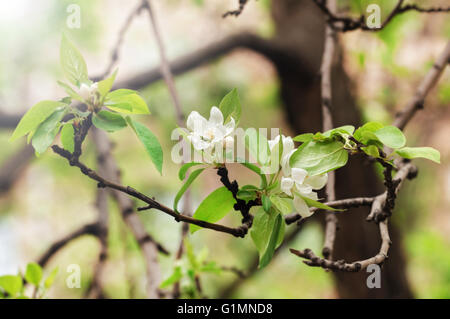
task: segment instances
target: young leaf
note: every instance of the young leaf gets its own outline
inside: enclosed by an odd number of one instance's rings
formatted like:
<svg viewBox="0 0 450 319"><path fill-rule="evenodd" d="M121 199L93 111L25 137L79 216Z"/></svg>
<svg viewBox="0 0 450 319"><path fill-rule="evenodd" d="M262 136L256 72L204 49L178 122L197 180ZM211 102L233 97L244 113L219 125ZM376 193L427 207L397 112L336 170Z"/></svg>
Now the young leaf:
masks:
<svg viewBox="0 0 450 319"><path fill-rule="evenodd" d="M41 124L39 126L34 134L32 138L32 145L35 150L37 154L43 154L47 149L53 142L59 130L60 126L60 122L66 113L66 108L61 109L57 110L52 114Z"/></svg>
<svg viewBox="0 0 450 319"><path fill-rule="evenodd" d="M293 209L292 204L292 200L287 198L282 198L278 196L274 195L272 195L271 194L270 199L275 208L283 215L291 213Z"/></svg>
<svg viewBox="0 0 450 319"><path fill-rule="evenodd" d="M367 145L369 140L373 139L378 140L378 138L374 135L369 133L373 133L378 130L384 127L384 125L380 123L376 122L368 122L359 128L354 132L353 137L360 142Z"/></svg>
<svg viewBox="0 0 450 319"><path fill-rule="evenodd" d="M293 138L293 140L297 142L306 143L313 140L314 136L314 134L312 133L303 133L305 134L301 134Z"/></svg>
<svg viewBox="0 0 450 319"><path fill-rule="evenodd" d="M281 230L283 226L284 225L283 220L280 214L277 214L275 221L275 223L271 234L267 248L262 256L260 260L259 267L259 268L263 268L268 265L274 254L281 231Z"/></svg>
<svg viewBox="0 0 450 319"><path fill-rule="evenodd" d="M154 134L144 125L138 122L134 121L129 117L127 117L126 120L129 125L134 131L139 139L145 147L146 150L153 162L158 171L162 174L163 158L163 152L160 144L158 140Z"/></svg>
<svg viewBox="0 0 450 319"><path fill-rule="evenodd" d="M378 147L374 145L368 145L370 146L360 148L366 153L366 154L375 158L379 158L380 156Z"/></svg>
<svg viewBox="0 0 450 319"><path fill-rule="evenodd" d="M86 63L80 52L78 50L67 38L63 33L60 50L60 59L63 71L67 79L72 83L78 87L81 83L89 81Z"/></svg>
<svg viewBox="0 0 450 319"><path fill-rule="evenodd" d="M233 210L234 205L236 202L231 192L225 187L222 187L217 189L208 195L199 206L195 212L193 217L197 219L213 223L218 221L231 211ZM191 224L190 229L191 233L193 233L202 227L195 225Z"/></svg>
<svg viewBox="0 0 450 319"><path fill-rule="evenodd" d="M397 149L395 152L402 157L407 159L422 158L428 159L435 162L439 164L440 162L440 152L437 150L431 147L405 147L403 148Z"/></svg>
<svg viewBox="0 0 450 319"><path fill-rule="evenodd" d="M239 96L236 88L235 88L227 94L222 100L219 105L219 109L222 111L224 119L224 123L228 122L231 116L235 120L236 124L237 125L240 119L241 113L241 106Z"/></svg>
<svg viewBox="0 0 450 319"><path fill-rule="evenodd" d="M318 142L312 141L302 145L291 155L290 162L291 167L303 168L312 176L322 174L334 170L343 166L347 163L348 157L348 153L340 142L330 140L332 141Z"/></svg>
<svg viewBox="0 0 450 319"><path fill-rule="evenodd" d="M58 84L64 89L67 94L74 99L79 101L82 102L84 101L82 97L67 84L61 81L57 81Z"/></svg>
<svg viewBox="0 0 450 319"><path fill-rule="evenodd" d="M113 85L117 74L117 70L115 70L113 74L108 78L104 80L98 82L98 91L100 94L100 95L102 98L106 96L110 91Z"/></svg>
<svg viewBox="0 0 450 319"><path fill-rule="evenodd" d="M262 204L263 208L266 212L269 212L270 209L272 204L270 198L267 196L263 194L261 200L262 200Z"/></svg>
<svg viewBox="0 0 450 319"><path fill-rule="evenodd" d="M244 186L239 190L237 194L237 198L244 200L247 202L248 202L251 200L255 200L257 197L257 188L254 189L250 188ZM248 186L253 186L251 185L245 185Z"/></svg>
<svg viewBox="0 0 450 319"><path fill-rule="evenodd" d="M12 135L9 141L13 141L31 132L35 131L38 126L45 120L59 107L60 107L66 104L60 103L62 102L45 100L40 102L36 104L23 116Z"/></svg>
<svg viewBox="0 0 450 319"><path fill-rule="evenodd" d="M254 217L253 224L250 233L252 239L258 251L259 251L260 259L261 260L267 250L270 240L272 234L275 229L276 220L280 214L271 209L267 214L261 206L257 211ZM275 247L279 246L283 240L285 227L285 223L283 221L280 225L280 230L278 234L276 243Z"/></svg>
<svg viewBox="0 0 450 319"><path fill-rule="evenodd" d="M344 211L344 209L339 209L333 208L320 202L313 200L307 197L301 196L299 195L306 203L309 207L316 207L320 209L331 211Z"/></svg>
<svg viewBox="0 0 450 319"><path fill-rule="evenodd" d="M0 276L0 287L4 289L10 296L14 297L19 293L22 291L23 285L23 281L21 277L17 275L3 275L5 276Z"/></svg>
<svg viewBox="0 0 450 319"><path fill-rule="evenodd" d="M58 267L55 267L47 277L44 282L44 287L47 289L51 287L59 271Z"/></svg>
<svg viewBox="0 0 450 319"><path fill-rule="evenodd" d="M186 176L187 170L192 167L195 166L203 164L204 163L192 162L190 163L186 163L183 165L182 166L179 171L178 176L180 180L184 180Z"/></svg>
<svg viewBox="0 0 450 319"><path fill-rule="evenodd" d="M63 146L64 149L72 153L74 150L74 129L72 124L69 123L64 125L61 131L61 142Z"/></svg>
<svg viewBox="0 0 450 319"><path fill-rule="evenodd" d="M106 95L105 106L114 111L127 114L150 114L148 107L145 101L138 95L136 91L129 90L125 89L121 89L110 92Z"/></svg>
<svg viewBox="0 0 450 319"><path fill-rule="evenodd" d="M33 262L28 264L26 270L25 274L25 278L27 282L32 284L35 286L39 286L40 282L42 278L42 268L36 263Z"/></svg>
<svg viewBox="0 0 450 319"><path fill-rule="evenodd" d="M401 130L394 126L386 126L374 132L375 135L378 139L381 142L385 145L391 148L395 149L400 148L404 146L406 142L406 138Z"/></svg>
<svg viewBox="0 0 450 319"><path fill-rule="evenodd" d="M111 112L104 110L102 110L98 112L98 113L94 115L92 119L92 123L98 128L104 130L108 132L112 132L117 131L127 126L127 123L124 118L120 115L116 113Z"/></svg>
<svg viewBox="0 0 450 319"><path fill-rule="evenodd" d="M159 288L164 289L162 288L166 288L180 281L182 277L182 270L180 266L176 266L173 273L160 284Z"/></svg>
<svg viewBox="0 0 450 319"><path fill-rule="evenodd" d="M179 211L177 209L178 203L181 198L186 191L195 179L203 172L205 168L201 168L194 171L189 175L188 179L183 185L176 195L174 200L174 204L173 206L175 211Z"/></svg>

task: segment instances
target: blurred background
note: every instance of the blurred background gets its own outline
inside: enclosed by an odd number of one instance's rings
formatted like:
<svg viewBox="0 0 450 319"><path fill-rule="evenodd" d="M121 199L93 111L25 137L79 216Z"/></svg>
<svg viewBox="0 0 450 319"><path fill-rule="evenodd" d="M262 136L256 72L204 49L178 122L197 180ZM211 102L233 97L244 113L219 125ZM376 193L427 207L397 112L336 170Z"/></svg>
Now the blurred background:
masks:
<svg viewBox="0 0 450 319"><path fill-rule="evenodd" d="M119 31L137 1L101 0L56 1L52 0L1 0L0 8L0 275L14 273L39 257L53 242L79 227L96 219L96 184L68 165L66 161L49 151L38 158L23 149L25 141L8 143L13 127L10 120L43 99L58 99L66 95L55 83L63 78L59 62L59 47L62 31L66 32L86 58L90 75L100 75L106 68ZM323 42L323 15L310 0L250 0L240 17L222 18L222 14L237 7L237 1L166 0L152 1L170 61L207 47L219 49L200 65L191 65L190 70L176 76L176 83L185 115L195 109L204 115L233 87L238 89L243 109L241 127L279 127L286 134L320 131L319 82L318 74ZM409 146L431 146L441 151L442 165L418 159L419 177L402 188L391 224L393 243L391 257L383 269L382 289L369 290L365 285L366 274L335 274L306 266L289 252L288 247L320 251L323 243L322 217L318 214L303 226L264 270L252 272L250 278L242 279L231 273L201 275L204 291L207 297L262 298L414 297L421 298L450 298L450 145L447 140L450 135L450 75L448 69L427 98L425 109L412 120L405 132ZM381 32L348 32L339 36L340 54L334 74L335 113L336 125L378 121L388 124L413 95L417 86L445 46L450 36L450 20L446 14L421 14L410 12L398 16ZM158 174L130 129L110 134L115 145L113 153L122 169L123 184L132 186L170 206L181 184L176 173L180 167L169 160L173 144L169 136L175 126L173 106L164 81L156 81L143 86L140 90L153 115L140 118L158 137L165 151L163 177ZM109 256L103 279L105 296L109 298L145 298L145 266L139 247L123 222L115 204L110 202ZM46 269L59 266L60 272L47 296L59 298L81 298L89 285L99 249L97 238L85 236L72 242L53 257ZM133 20L120 49L118 81L123 83L159 66L159 55L147 15L143 13ZM208 259L224 266L234 266L245 271L254 268L256 252L250 237L238 239L225 234L202 230L189 237L195 251L209 250ZM356 260L374 255L379 247L379 238L374 226L365 222L366 209L349 211L341 222L337 240L336 257ZM381 180L375 169L360 158L351 161L352 172L344 170L337 175L340 198L377 194L382 189ZM147 211L139 214L149 233L174 253L179 247L180 225L163 213ZM214 170L202 175L192 188L193 207L220 184ZM358 17L370 3L381 4L383 20L397 1L342 1L338 3L342 11ZM70 289L65 285L66 269L69 264L80 264L82 271L82 289ZM67 28L67 6L77 4L81 9L81 28ZM240 184L255 181L255 176L232 165L230 173ZM174 256L158 255L164 279L172 273ZM84 161L95 168L95 151L91 141L85 144ZM406 1L424 6L448 6L448 1ZM231 214L222 222L237 225L240 219L238 214Z"/></svg>

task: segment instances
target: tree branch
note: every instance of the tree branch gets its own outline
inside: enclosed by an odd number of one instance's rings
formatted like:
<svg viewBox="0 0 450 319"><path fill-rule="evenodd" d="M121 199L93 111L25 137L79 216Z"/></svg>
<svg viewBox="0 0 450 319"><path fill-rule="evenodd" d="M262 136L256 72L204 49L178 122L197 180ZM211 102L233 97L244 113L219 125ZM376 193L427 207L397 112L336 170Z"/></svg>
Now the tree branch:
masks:
<svg viewBox="0 0 450 319"><path fill-rule="evenodd" d="M322 121L323 131L327 131L333 129L333 122L331 109L332 107L332 81L331 76L335 54L335 49L337 45L337 36L335 31L328 24L325 29L325 41L321 67L321 85ZM336 215L332 212L326 212L325 240L322 252L326 259L332 259L333 250L336 234L338 221ZM326 199L330 201L335 201L335 175L334 171L328 172L328 181L326 187ZM336 9L336 0L330 0L328 10L333 13Z"/></svg>
<svg viewBox="0 0 450 319"><path fill-rule="evenodd" d="M423 13L433 13L450 12L450 7L442 7L422 8L414 4L403 5L404 0L399 0L394 8L379 28L372 28L366 25L365 20L365 15L363 14L358 18L353 18L344 16L340 16L331 11L327 6L325 0L312 0L322 11L327 16L327 20L330 27L339 32L346 32L356 30L370 31L375 32L383 29L398 15L410 11L415 11Z"/></svg>
<svg viewBox="0 0 450 319"><path fill-rule="evenodd" d="M444 50L433 65L419 85L413 97L401 112L400 112L395 120L393 125L403 130L409 121L410 121L417 111L423 109L426 96L427 96L431 89L435 86L443 72L445 68L450 62L450 41L449 39Z"/></svg>
<svg viewBox="0 0 450 319"><path fill-rule="evenodd" d="M59 240L55 242L48 248L46 252L43 253L37 262L41 267L45 267L45 266L54 255L62 248L70 242L84 235L92 235L97 236L99 232L99 228L97 222L85 225L69 234Z"/></svg>

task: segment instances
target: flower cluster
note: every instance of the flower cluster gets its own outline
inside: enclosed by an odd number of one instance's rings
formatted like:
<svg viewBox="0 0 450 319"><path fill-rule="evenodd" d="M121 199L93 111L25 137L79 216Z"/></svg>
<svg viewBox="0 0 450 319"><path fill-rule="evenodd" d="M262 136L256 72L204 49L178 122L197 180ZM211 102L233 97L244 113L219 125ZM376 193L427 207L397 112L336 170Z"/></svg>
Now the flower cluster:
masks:
<svg viewBox="0 0 450 319"><path fill-rule="evenodd" d="M293 196L293 204L298 213L303 217L308 217L312 215L304 198L308 198L317 201L318 199L317 193L313 190L319 190L324 187L328 178L327 173L315 176L309 176L308 172L301 168L291 168L289 162L291 155L296 151L292 137L286 137L283 135L279 135L268 142L271 151L274 151L276 145L280 144L280 139L281 137L282 148L281 161L280 163L283 174L280 187L282 192L289 196Z"/></svg>
<svg viewBox="0 0 450 319"><path fill-rule="evenodd" d="M327 182L328 177L326 173L321 175L311 176L304 168L290 167L290 159L296 150L293 139L282 135L278 135L274 139L266 141L270 152L270 161L278 161L273 163L278 168L273 174L275 180L281 174L281 182L279 188L279 193L284 194L293 199L293 205L297 212L303 217L307 217L311 215L307 202L308 200L318 201L318 196L316 191L324 187ZM221 158L224 150L234 147L236 126L233 117L229 118L228 122L224 123L224 117L222 111L215 106L210 109L210 116L208 120L202 116L196 111L191 112L187 120L187 127L188 131L187 138L193 146L195 150L200 152L214 163L222 163ZM279 156L276 156L275 152L279 152Z"/></svg>
<svg viewBox="0 0 450 319"><path fill-rule="evenodd" d="M200 151L210 156L212 161L217 162L221 162L220 154L223 154L223 148L228 149L233 147L234 143L234 139L233 134L235 130L235 121L231 116L229 121L224 124L224 118L222 112L215 106L211 108L209 120L207 120L196 111L191 112L187 119L187 127L189 131L188 138L195 150Z"/></svg>

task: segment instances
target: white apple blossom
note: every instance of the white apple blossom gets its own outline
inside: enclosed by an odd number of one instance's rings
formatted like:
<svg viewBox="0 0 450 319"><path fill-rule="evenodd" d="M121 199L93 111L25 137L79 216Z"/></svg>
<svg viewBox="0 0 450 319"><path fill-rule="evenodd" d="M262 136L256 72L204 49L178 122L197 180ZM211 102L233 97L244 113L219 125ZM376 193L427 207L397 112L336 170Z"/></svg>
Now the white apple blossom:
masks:
<svg viewBox="0 0 450 319"><path fill-rule="evenodd" d="M301 168L291 168L291 177L282 177L281 184L281 190L289 196L293 196L293 200L294 206L298 213L303 217L308 217L312 215L310 211L308 206L305 201L302 197L310 198L311 199L317 201L318 197L316 192L313 190L318 190L324 187L327 182L328 176L326 173L321 175L313 176L309 176L307 171Z"/></svg>
<svg viewBox="0 0 450 319"><path fill-rule="evenodd" d="M270 151L272 152L277 144L280 142L280 138L282 138L283 151L282 152L280 165L281 165L283 172L284 176L289 176L291 172L291 169L289 165L289 160L291 155L295 152L295 148L294 143L291 137L286 137L283 135L279 135L273 139L268 141Z"/></svg>
<svg viewBox="0 0 450 319"><path fill-rule="evenodd" d="M80 87L79 93L82 98L87 102L89 103L92 102L92 101L95 96L96 91L97 93L98 87L98 83L93 83L92 85L88 85L84 83L82 83Z"/></svg>
<svg viewBox="0 0 450 319"><path fill-rule="evenodd" d="M208 121L196 111L191 112L187 119L187 127L189 131L188 138L194 147L195 150L204 152L210 154L216 150L216 147L222 147L231 148L234 144L234 139L233 134L235 130L235 121L231 116L229 121L225 125L222 112L215 106L213 106L210 111L210 117ZM215 158L214 154L212 154L213 159L220 160Z"/></svg>

